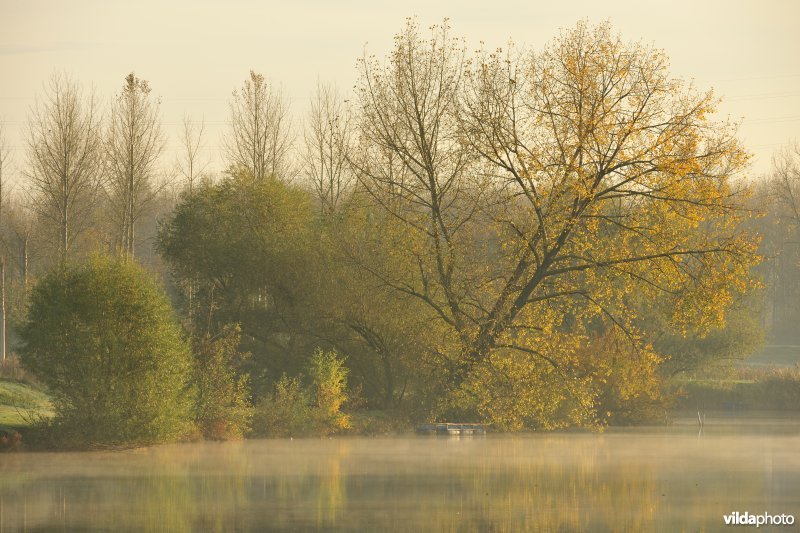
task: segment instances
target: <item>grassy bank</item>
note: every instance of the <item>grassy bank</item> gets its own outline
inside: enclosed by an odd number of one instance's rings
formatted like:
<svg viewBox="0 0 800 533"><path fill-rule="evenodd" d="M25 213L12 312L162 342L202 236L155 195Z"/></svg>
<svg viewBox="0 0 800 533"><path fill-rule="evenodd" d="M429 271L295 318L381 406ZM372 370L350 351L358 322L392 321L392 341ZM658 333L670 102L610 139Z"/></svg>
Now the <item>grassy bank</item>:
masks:
<svg viewBox="0 0 800 533"><path fill-rule="evenodd" d="M788 368L751 368L738 368L733 375L726 379L692 379L681 382L677 405L678 409L698 409L743 411L762 410L796 412L800 411L800 367Z"/></svg>
<svg viewBox="0 0 800 533"><path fill-rule="evenodd" d="M31 421L41 416L52 416L52 411L49 399L45 393L29 384L9 379L0 379L0 428L7 427L17 428L30 426Z"/></svg>

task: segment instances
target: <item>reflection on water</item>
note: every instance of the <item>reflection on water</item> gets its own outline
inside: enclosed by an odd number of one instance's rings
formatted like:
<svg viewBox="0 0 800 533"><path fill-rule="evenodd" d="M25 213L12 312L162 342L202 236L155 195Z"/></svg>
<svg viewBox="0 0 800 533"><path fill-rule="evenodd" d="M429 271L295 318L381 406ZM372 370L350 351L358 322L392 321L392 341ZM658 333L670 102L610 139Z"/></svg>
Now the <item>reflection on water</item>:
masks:
<svg viewBox="0 0 800 533"><path fill-rule="evenodd" d="M611 431L601 434L566 433L516 436L458 437L347 438L328 440L260 440L237 443L207 443L167 446L129 452L0 455L0 530L235 531L329 529L367 531L554 531L723 530L722 516L734 511L771 514L790 513L800 518L800 421L777 424L725 423L709 419L701 438L690 424L645 430Z"/></svg>

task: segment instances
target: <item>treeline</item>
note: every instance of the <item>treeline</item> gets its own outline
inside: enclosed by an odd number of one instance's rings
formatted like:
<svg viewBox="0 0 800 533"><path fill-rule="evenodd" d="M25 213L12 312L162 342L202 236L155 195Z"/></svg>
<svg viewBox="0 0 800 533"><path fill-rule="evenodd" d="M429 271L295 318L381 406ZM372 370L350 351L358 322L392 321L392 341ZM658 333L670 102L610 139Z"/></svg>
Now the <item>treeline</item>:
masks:
<svg viewBox="0 0 800 533"><path fill-rule="evenodd" d="M319 85L300 136L294 135L286 97L254 71L230 100L230 129L223 142L227 170L217 177L201 172L202 123L184 122L180 170L169 173L161 165L165 137L149 84L131 73L102 119L98 101L65 76L55 75L30 112L22 194L3 203L2 220L12 330L25 325L29 286L47 272L100 251L143 264L163 280L184 327L195 340L194 365L210 364L223 374L227 397L244 406L261 405L261 432L279 434L318 423L327 408L325 428L350 426L340 411L381 412L396 420L450 419L487 421L502 429L589 426L663 418L671 378L748 355L761 341L763 329L789 339L797 311L789 302L799 287L796 239L799 153L787 151L776 160L774 175L757 183L746 180L748 154L736 137L736 124L714 119L717 98L669 76L664 52L620 39L609 26L580 23L539 50L480 50L471 55L445 24L423 31L410 19L387 58L363 57L353 95L345 98L329 86ZM320 376L335 367L341 395L325 392ZM203 339L229 338L218 349L200 348ZM239 435L253 424L252 412L239 417ZM319 354L339 353L320 371ZM326 403L309 399L312 392L336 396Z"/></svg>

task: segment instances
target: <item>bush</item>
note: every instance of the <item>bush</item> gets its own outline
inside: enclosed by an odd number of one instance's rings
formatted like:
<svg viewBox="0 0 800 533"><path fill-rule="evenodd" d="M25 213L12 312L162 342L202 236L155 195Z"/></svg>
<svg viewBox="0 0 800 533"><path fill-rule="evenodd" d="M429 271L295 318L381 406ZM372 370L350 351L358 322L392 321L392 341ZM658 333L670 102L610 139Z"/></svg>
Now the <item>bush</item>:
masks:
<svg viewBox="0 0 800 533"><path fill-rule="evenodd" d="M276 437L303 436L313 434L312 413L309 394L302 386L298 378L291 378L284 374L275 385L274 393L262 400L256 408L253 426L255 435Z"/></svg>
<svg viewBox="0 0 800 533"><path fill-rule="evenodd" d="M240 341L240 330L238 326L228 326L215 338L207 337L197 344L195 352L195 382L197 394L196 409L196 423L203 437L220 440L237 439L243 437L250 427L253 411L249 398L249 378L247 374L237 376L236 367L248 355L237 352Z"/></svg>
<svg viewBox="0 0 800 533"><path fill-rule="evenodd" d="M394 410L370 410L353 413L350 419L351 428L351 432L358 435L377 436L384 436L396 434L403 434L413 430L414 425L405 412Z"/></svg>
<svg viewBox="0 0 800 533"><path fill-rule="evenodd" d="M18 431L11 429L6 429L0 428L0 452L9 451L16 451L20 448L22 441L22 436Z"/></svg>
<svg viewBox="0 0 800 533"><path fill-rule="evenodd" d="M22 329L21 362L50 390L56 415L50 427L53 432L76 435L83 444L136 444L170 441L181 435L190 425L192 399L187 386L191 371L191 354L164 293L149 276L135 264L98 257L85 264L63 265L45 276L33 289L27 321Z"/></svg>
<svg viewBox="0 0 800 533"><path fill-rule="evenodd" d="M303 387L300 377L291 378L284 374L276 384L274 393L263 399L257 406L253 425L256 435L277 437L319 435L328 435L351 427L349 415L341 412L341 407L347 400L347 370L344 366L344 360L333 351L327 353L317 348L308 365L307 370L310 382L307 387Z"/></svg>
<svg viewBox="0 0 800 533"><path fill-rule="evenodd" d="M318 348L312 357L309 366L309 373L311 380L311 392L313 400L313 413L319 433L326 434L333 433L350 427L349 415L341 412L341 406L349 399L346 391L348 370L344 365L344 359L339 357L335 351L325 352Z"/></svg>

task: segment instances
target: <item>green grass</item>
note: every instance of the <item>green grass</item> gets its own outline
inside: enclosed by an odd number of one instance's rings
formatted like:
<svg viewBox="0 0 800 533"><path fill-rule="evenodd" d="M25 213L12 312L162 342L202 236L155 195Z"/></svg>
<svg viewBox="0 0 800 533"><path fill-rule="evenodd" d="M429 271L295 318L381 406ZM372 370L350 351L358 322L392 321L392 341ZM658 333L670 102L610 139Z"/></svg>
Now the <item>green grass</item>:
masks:
<svg viewBox="0 0 800 533"><path fill-rule="evenodd" d="M40 416L52 416L52 409L49 399L45 393L29 385L12 380L0 379L0 427L21 427L29 425L30 421Z"/></svg>

